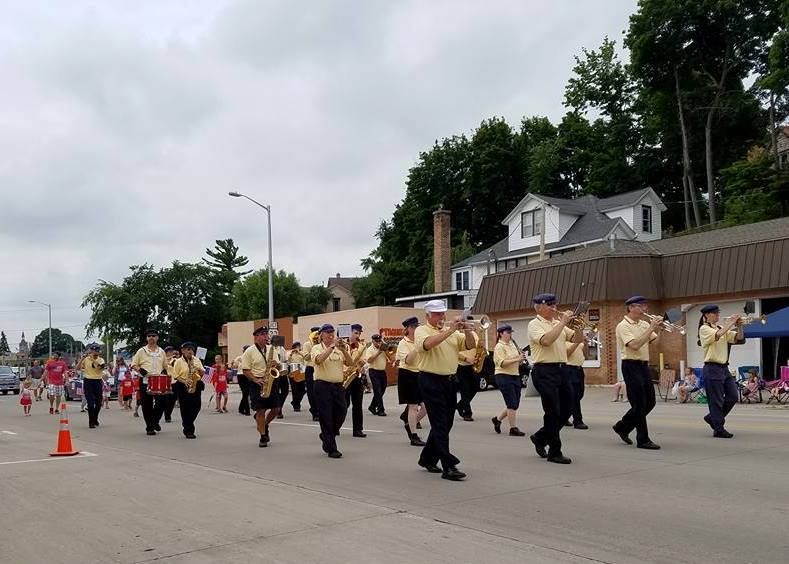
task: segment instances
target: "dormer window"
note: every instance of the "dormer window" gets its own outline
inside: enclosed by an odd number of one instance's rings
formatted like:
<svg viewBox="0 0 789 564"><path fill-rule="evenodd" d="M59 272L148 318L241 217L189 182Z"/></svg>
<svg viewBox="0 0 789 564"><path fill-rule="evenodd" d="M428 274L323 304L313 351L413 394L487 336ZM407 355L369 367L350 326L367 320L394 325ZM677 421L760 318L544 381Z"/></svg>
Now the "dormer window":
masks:
<svg viewBox="0 0 789 564"><path fill-rule="evenodd" d="M540 209L530 211L521 213L521 237L524 238L540 235L542 226L541 223Z"/></svg>
<svg viewBox="0 0 789 564"><path fill-rule="evenodd" d="M648 205L641 205L642 215L642 231L646 233L653 233L652 212L652 206Z"/></svg>

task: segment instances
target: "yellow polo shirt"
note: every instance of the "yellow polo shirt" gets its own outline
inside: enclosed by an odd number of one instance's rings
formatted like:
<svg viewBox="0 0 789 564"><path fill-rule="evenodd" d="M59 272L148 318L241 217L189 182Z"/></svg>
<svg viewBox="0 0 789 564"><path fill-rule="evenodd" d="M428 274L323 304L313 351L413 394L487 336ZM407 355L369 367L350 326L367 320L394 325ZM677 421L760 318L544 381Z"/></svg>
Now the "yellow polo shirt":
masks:
<svg viewBox="0 0 789 564"><path fill-rule="evenodd" d="M728 345L736 342L736 330L730 330L717 340L715 339L715 335L720 328L719 326L712 327L708 324L704 324L699 329L699 338L704 355L704 362L710 362L724 364L728 363Z"/></svg>
<svg viewBox="0 0 789 564"><path fill-rule="evenodd" d="M159 347L154 351L149 350L147 346L143 346L137 351L132 359L132 365L139 369L143 369L149 374L155 375L164 373L167 361L165 351Z"/></svg>
<svg viewBox="0 0 789 564"><path fill-rule="evenodd" d="M476 354L475 350L477 345L479 341L479 337L477 333L472 333L474 338L475 348L468 350L460 350L458 353L458 365L465 366L470 366L474 364L474 359ZM465 340L464 332L458 331L459 334L464 342Z"/></svg>
<svg viewBox="0 0 789 564"><path fill-rule="evenodd" d="M649 341L636 351L626 346L626 344L641 337L649 328L649 323L643 319L633 322L626 315L616 328L616 335L619 347L622 355L622 359L627 360L649 361L649 342L657 338L657 334L653 332L650 337Z"/></svg>
<svg viewBox="0 0 789 564"><path fill-rule="evenodd" d="M399 363L398 367L411 372L419 372L418 361L418 355L414 360L414 364L408 364L406 361L407 356L412 352L416 350L416 347L414 341L408 340L405 336L398 344L395 358Z"/></svg>
<svg viewBox="0 0 789 564"><path fill-rule="evenodd" d="M185 383L189 380L191 375L188 362L182 357L176 359L172 366L170 373L174 380ZM204 372L204 368L199 358L192 356L192 371Z"/></svg>
<svg viewBox="0 0 789 564"><path fill-rule="evenodd" d="M301 352L297 351L292 351L289 356L288 362L292 363L305 364L305 356Z"/></svg>
<svg viewBox="0 0 789 564"><path fill-rule="evenodd" d="M375 345L370 345L366 350L364 354L364 359L369 364L369 368L382 371L386 369L387 361L387 357L385 353L381 352L375 359L371 360L371 358L379 349L376 348ZM382 346L386 346L383 343Z"/></svg>
<svg viewBox="0 0 789 564"><path fill-rule="evenodd" d="M254 377L261 378L267 375L268 366L266 360L269 349L273 345L267 345L261 348L262 352L253 344L241 355L241 370L250 370ZM276 359L276 356L272 357Z"/></svg>
<svg viewBox="0 0 789 564"><path fill-rule="evenodd" d="M568 332L567 328L561 332L555 341L550 346L545 346L540 343L540 339L547 333L560 323L557 319L549 321L539 315L529 322L527 331L530 344L532 357L535 364L544 363L567 363L567 350L566 345Z"/></svg>
<svg viewBox="0 0 789 564"><path fill-rule="evenodd" d="M302 345L302 353L304 357L306 366L314 367L314 363L313 363L311 354L311 350L315 345L310 341L309 336L306 341Z"/></svg>
<svg viewBox="0 0 789 564"><path fill-rule="evenodd" d="M83 360L77 368L83 370L83 375L85 379L102 379L105 363L104 359L99 356L94 360L92 357L88 356Z"/></svg>
<svg viewBox="0 0 789 564"><path fill-rule="evenodd" d="M518 376L519 374L519 366L520 362L511 364L505 367L502 366L502 361L511 360L516 358L521 359L521 354L517 346L512 342L506 344L502 341L500 341L495 345L493 357L495 369L495 374L500 374Z"/></svg>
<svg viewBox="0 0 789 564"><path fill-rule="evenodd" d="M343 380L344 358L343 354L335 348L325 360L319 364L316 362L316 358L325 351L327 347L320 343L311 347L311 358L315 367L314 376L315 380L320 380L332 383L341 383Z"/></svg>
<svg viewBox="0 0 789 564"><path fill-rule="evenodd" d="M585 355L583 351L584 343L579 343L573 353L569 353L569 349L577 343L571 343L569 340L566 344L568 352L568 365L582 367L585 360Z"/></svg>
<svg viewBox="0 0 789 564"><path fill-rule="evenodd" d="M458 363L458 351L466 350L465 343L465 335L459 332L455 332L435 347L429 350L424 350L424 341L429 337L440 334L440 330L428 324L423 324L416 329L414 341L418 352L418 365L420 371L449 376L456 374Z"/></svg>

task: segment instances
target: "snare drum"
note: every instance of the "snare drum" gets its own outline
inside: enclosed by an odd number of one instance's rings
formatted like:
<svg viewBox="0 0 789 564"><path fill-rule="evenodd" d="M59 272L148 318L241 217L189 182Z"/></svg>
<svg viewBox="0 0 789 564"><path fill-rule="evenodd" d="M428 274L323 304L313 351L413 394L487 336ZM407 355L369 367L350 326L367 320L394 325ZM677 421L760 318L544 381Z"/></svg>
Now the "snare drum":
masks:
<svg viewBox="0 0 789 564"><path fill-rule="evenodd" d="M147 393L151 395L157 395L170 394L172 393L171 386L171 376L159 374L160 375L151 375L147 375L148 383Z"/></svg>
<svg viewBox="0 0 789 564"><path fill-rule="evenodd" d="M289 363L289 375L291 379L295 382L301 382L305 380L305 376L302 365L299 363Z"/></svg>

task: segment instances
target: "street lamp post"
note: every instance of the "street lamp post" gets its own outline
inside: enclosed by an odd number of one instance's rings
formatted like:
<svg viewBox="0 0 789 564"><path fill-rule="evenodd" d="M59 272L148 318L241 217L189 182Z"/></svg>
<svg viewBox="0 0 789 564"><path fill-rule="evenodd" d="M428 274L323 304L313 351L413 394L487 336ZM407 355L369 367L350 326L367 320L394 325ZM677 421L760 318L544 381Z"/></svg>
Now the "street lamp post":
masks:
<svg viewBox="0 0 789 564"><path fill-rule="evenodd" d="M268 315L269 327L273 326L274 320L273 283L272 241L271 232L271 206L262 204L247 195L237 192L232 191L227 194L232 197L242 197L247 199L263 209L267 212L268 226Z"/></svg>
<svg viewBox="0 0 789 564"><path fill-rule="evenodd" d="M28 300L28 303L31 303L43 305L48 308L49 320L48 338L49 344L48 342L49 348L49 357L52 358L52 321L51 304L46 303L34 300Z"/></svg>

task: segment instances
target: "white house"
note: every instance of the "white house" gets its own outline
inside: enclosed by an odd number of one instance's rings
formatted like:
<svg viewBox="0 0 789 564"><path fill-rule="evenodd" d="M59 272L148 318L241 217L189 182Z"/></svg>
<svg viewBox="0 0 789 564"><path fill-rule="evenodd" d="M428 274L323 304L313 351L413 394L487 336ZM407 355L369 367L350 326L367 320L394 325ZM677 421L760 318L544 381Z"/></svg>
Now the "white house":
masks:
<svg viewBox="0 0 789 564"><path fill-rule="evenodd" d="M615 238L628 240L649 241L660 239L662 230L661 214L667 208L651 187L602 199L589 195L576 199L562 199L528 193L501 222L508 227L508 236L489 248L451 266L452 290L463 294L466 308L472 306L483 277L488 273L509 270L541 260L540 255L543 246L543 258L549 258L589 244Z"/></svg>

